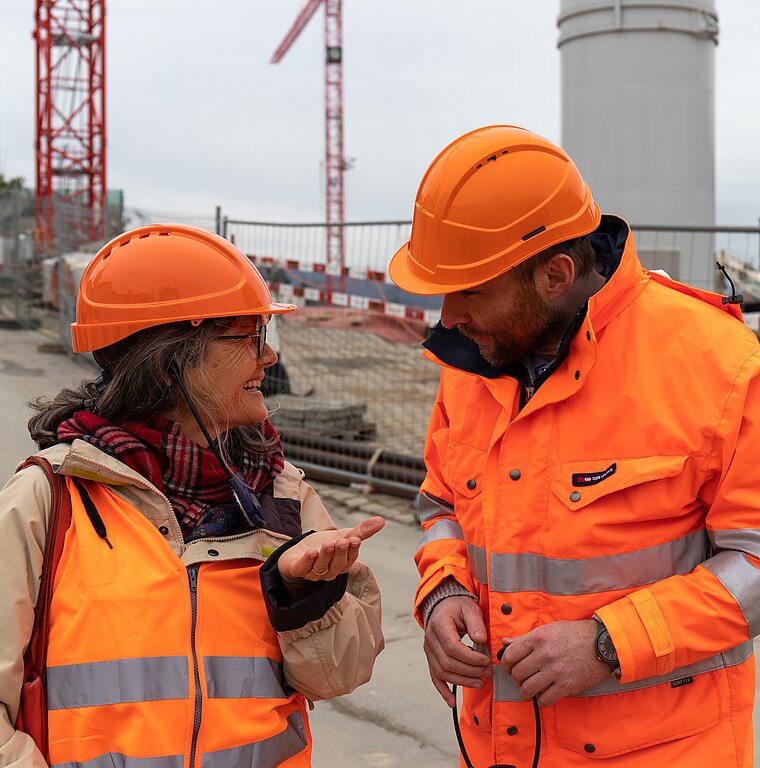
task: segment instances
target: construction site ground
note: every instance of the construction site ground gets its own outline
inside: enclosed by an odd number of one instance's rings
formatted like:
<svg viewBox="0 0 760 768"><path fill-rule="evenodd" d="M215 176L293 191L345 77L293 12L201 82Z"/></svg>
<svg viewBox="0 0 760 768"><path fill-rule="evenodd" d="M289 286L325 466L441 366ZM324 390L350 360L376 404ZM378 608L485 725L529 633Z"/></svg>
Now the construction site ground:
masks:
<svg viewBox="0 0 760 768"><path fill-rule="evenodd" d="M379 656L372 680L349 696L317 704L310 717L315 738L313 768L355 768L356 764L373 768L400 768L409 764L437 768L449 768L457 764L457 747L451 724L451 713L431 686L421 645L423 636L410 614L417 577L413 559L420 533L410 500L316 481L314 485L339 528L354 525L370 514L386 518L386 528L363 545L362 557L372 566L383 594L383 625L387 649ZM19 460L35 450L25 428L29 413L24 403L39 394L51 394L94 374L94 368L80 364L64 354L50 323L47 330L16 330L0 325L0 478L8 478ZM400 399L400 387L393 387L391 371L407 370L423 372L424 365L436 372L436 366L422 360L414 345L385 344L369 338L364 346L365 355L375 362L364 362L360 372L374 368L372 379L381 394L376 401ZM300 332L303 348L289 342L289 355L306 365L323 357L317 364L326 367L325 359L348 359L337 348L346 338L333 339L327 329ZM419 416L410 423L412 410L401 412L402 426L421 441L431 400L421 395L418 402ZM394 419L382 419L392 409L374 408L380 432L399 428ZM293 379L298 387L308 383L306 376L297 371ZM426 381L425 395L436 392L434 381ZM755 733L760 724L756 706ZM760 768L760 756L756 755L754 766ZM285 329L286 341L292 329Z"/></svg>

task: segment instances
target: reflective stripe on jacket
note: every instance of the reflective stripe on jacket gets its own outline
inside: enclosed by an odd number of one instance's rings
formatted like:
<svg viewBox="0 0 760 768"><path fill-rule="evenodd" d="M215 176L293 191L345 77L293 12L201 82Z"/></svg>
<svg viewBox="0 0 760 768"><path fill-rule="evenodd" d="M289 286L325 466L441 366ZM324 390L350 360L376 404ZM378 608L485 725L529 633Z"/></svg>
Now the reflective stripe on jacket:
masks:
<svg viewBox="0 0 760 768"><path fill-rule="evenodd" d="M487 626L495 680L481 690L465 689L461 726L474 765L531 765L535 734L533 710L495 660L503 637L519 635L551 621L589 619L595 611L609 629L619 655L622 674L542 711L542 765L580 766L605 757L609 766L752 766L752 712L755 678L751 638L760 631L760 356L756 339L717 295L701 292L642 269L629 232L620 266L590 302L565 358L520 411L518 381L508 376L489 378L460 370L426 353L444 367L428 431L422 521L425 532L416 559L421 577L415 606L448 575L478 596Z"/></svg>
<svg viewBox="0 0 760 768"><path fill-rule="evenodd" d="M155 768L180 768L184 765L213 768L243 765L259 768L310 766L310 738L306 721L304 697L285 684L277 635L267 617L259 579L260 560L207 562L187 568L169 548L160 532L139 512L102 485L88 482L86 487L107 529L112 549L96 534L73 484L68 480L72 498L72 525L67 534L52 601L47 674L50 761L53 766L85 765L97 768L128 764L136 759ZM207 543L211 555L214 541Z"/></svg>

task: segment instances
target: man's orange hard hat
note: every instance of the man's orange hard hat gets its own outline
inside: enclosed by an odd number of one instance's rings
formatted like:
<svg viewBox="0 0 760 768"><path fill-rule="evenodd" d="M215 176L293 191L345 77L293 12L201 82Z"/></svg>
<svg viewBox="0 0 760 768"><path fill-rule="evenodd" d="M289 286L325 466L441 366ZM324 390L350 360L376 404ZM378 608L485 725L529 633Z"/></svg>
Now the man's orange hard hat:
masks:
<svg viewBox="0 0 760 768"><path fill-rule="evenodd" d="M422 179L416 198L410 240L401 247L391 260L389 274L394 283L410 293L428 295L449 293L473 287L492 279L550 246L592 232L600 222L600 211L574 163L564 150L538 135L520 127L496 125L476 129L453 141L435 158Z"/></svg>
<svg viewBox="0 0 760 768"><path fill-rule="evenodd" d="M109 242L95 255L83 274L77 298L76 321L70 325L74 352L85 352L104 348L136 332L153 326L181 321L198 323L207 318L283 313L295 310L295 305L273 303L266 283L251 261L236 247L224 238L200 228L178 224L151 224L123 233Z"/></svg>

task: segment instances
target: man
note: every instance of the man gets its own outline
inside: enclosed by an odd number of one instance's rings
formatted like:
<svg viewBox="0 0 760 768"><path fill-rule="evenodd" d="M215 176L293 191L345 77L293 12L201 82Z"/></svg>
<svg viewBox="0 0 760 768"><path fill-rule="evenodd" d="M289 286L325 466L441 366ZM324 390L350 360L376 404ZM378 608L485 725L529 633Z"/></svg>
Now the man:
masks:
<svg viewBox="0 0 760 768"><path fill-rule="evenodd" d="M461 136L438 155L423 178L417 195L411 238L393 257L389 275L399 287L416 294L443 294L441 322L425 344L426 356L441 366L441 379L426 442L421 517L425 532L416 559L421 577L415 603L433 684L451 708L456 702L449 683L463 687L462 740L474 768L538 765L557 766L628 766L751 767L755 672L751 638L760 630L760 348L733 303L645 270L637 259L630 229L622 219L601 214L573 162L561 148L522 128L492 125Z"/></svg>

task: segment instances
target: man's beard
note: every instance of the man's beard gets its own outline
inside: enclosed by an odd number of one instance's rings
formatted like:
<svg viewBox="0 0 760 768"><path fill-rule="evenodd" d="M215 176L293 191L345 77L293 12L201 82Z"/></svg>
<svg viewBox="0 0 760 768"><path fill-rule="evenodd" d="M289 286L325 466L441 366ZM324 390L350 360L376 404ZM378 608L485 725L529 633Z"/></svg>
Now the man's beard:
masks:
<svg viewBox="0 0 760 768"><path fill-rule="evenodd" d="M546 306L532 289L526 286L525 290L520 292L510 311L509 316L504 317L502 325L490 334L491 342L487 347L476 341L482 357L492 366L501 368L511 365L536 354L539 349L545 353L548 344L557 345L573 318L561 309L550 306ZM467 336L466 329L460 329Z"/></svg>

